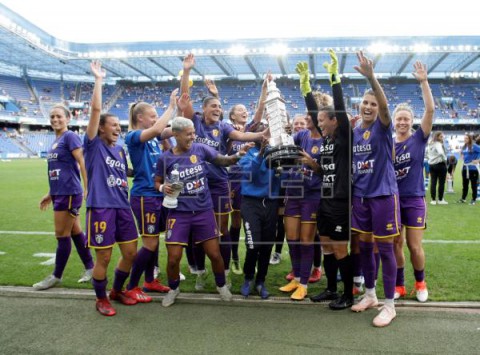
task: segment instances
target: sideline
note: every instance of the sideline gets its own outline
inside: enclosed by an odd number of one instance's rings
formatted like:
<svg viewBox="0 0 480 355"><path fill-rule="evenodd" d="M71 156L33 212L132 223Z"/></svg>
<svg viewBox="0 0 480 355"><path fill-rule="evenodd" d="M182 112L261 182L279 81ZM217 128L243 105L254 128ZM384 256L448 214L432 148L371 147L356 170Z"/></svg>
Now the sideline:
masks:
<svg viewBox="0 0 480 355"><path fill-rule="evenodd" d="M36 291L32 287L18 286L0 286L0 296L46 298L63 299L61 298L76 299L94 299L95 295L94 291L89 289L71 289L55 287L44 291ZM273 296L266 300L262 300L259 296L250 296L248 299L240 295L233 295L233 300L230 304L235 305L249 305L276 306L281 304L286 305L294 305L300 307L304 306L315 307L326 307L330 301L315 303L307 299L301 302L293 301L288 297ZM443 309L472 310L476 313L480 313L480 302L467 301L457 302L427 302L423 303L407 300L395 301L395 306L399 307L427 309ZM177 299L184 303L196 304L205 303L221 303L225 305L229 304L221 300L219 294L193 293L180 293ZM165 295L153 293L149 293L155 302L160 302ZM380 307L383 302L379 302Z"/></svg>

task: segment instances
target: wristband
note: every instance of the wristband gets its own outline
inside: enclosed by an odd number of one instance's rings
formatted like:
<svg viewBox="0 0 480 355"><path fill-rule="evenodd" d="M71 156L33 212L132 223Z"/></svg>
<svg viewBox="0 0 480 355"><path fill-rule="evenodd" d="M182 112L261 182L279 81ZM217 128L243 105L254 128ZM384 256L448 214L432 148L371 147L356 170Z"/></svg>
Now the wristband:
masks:
<svg viewBox="0 0 480 355"><path fill-rule="evenodd" d="M164 184L161 184L159 188L159 192L163 193L164 191Z"/></svg>

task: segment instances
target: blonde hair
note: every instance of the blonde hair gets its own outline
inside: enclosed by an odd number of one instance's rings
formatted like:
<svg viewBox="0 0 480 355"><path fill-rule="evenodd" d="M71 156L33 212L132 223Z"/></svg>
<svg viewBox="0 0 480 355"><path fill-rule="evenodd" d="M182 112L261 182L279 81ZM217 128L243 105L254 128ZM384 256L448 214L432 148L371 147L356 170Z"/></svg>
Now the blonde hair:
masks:
<svg viewBox="0 0 480 355"><path fill-rule="evenodd" d="M395 118L396 114L400 111L406 111L410 113L411 115L412 121L414 118L414 112L412 107L407 103L401 103L397 105L396 105L395 109L393 112L392 117Z"/></svg>
<svg viewBox="0 0 480 355"><path fill-rule="evenodd" d="M146 110L153 107L153 106L145 102L138 102L130 105L129 112L129 122L128 131L136 129L138 123L138 119L137 118L139 114L143 114Z"/></svg>
<svg viewBox="0 0 480 355"><path fill-rule="evenodd" d="M322 93L318 91L313 91L312 94L316 102L318 108L328 106L333 106L333 97L325 93Z"/></svg>

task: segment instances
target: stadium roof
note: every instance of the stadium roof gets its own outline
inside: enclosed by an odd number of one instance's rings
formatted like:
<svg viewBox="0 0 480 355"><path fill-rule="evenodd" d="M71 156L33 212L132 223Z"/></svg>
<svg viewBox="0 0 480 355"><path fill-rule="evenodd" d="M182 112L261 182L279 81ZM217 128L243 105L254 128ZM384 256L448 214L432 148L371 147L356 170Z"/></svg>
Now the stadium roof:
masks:
<svg viewBox="0 0 480 355"><path fill-rule="evenodd" d="M241 80L258 79L269 70L276 76L297 77L294 68L297 61L308 61L313 74L318 78L326 77L322 63L328 59L327 48L334 48L339 56L341 73L352 78L360 76L352 69L356 62L356 51L362 49L374 59L376 72L383 77L410 77L413 63L417 60L425 62L429 69L431 78L458 77L462 76L477 78L480 71L480 36L358 37L329 37L277 38L234 40L167 41L157 42L97 43L77 43L61 40L44 31L0 3L0 73L18 76L24 75L69 80L91 80L89 62L93 59L101 59L111 80L156 81L167 81L176 77L182 66L183 56L192 51L196 56L196 66L193 73L193 79L208 77L217 79L232 78Z"/></svg>

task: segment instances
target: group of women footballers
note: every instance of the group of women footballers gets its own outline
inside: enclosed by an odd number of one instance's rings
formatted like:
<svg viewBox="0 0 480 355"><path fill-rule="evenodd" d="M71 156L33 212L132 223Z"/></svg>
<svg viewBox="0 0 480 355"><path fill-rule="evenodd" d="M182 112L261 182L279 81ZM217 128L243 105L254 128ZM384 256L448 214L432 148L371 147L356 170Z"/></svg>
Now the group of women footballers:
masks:
<svg viewBox="0 0 480 355"><path fill-rule="evenodd" d="M243 270L245 280L240 292L247 297L253 285L261 298L268 298L265 279L275 235L280 178L268 171L263 154L267 146L269 132L262 121L271 75L265 77L256 113L250 124L245 106L236 104L228 114L233 126L222 120L223 112L217 88L210 81L207 86L212 95L203 100L203 113L194 112L189 96L189 74L196 62L192 54L184 58L180 97L177 89L172 92L167 110L159 118L154 107L142 101L131 106L126 142L133 170L133 183L128 200L127 159L124 149L116 144L121 132L118 117L102 113L102 83L105 73L99 62L92 62L91 69L95 78L90 117L83 143L67 128L70 117L69 110L58 104L49 115L57 138L47 156L50 190L39 205L44 210L51 201L55 212L55 233L58 243L54 274L33 286L37 289L47 289L59 283L69 256L73 239L86 270L81 282L92 280L96 295L96 308L102 315L111 316L117 313L108 299L128 305L153 301L144 291L167 292L161 303L169 307L179 294L180 273L179 267L184 247L189 248L189 264L194 264L197 274L196 289L203 289L206 276L205 255L210 258L218 292L223 300L231 300L229 266L239 274L238 243L242 216L246 235L247 258ZM285 171L281 178L286 189L284 219L294 278L279 290L291 293L292 300L303 300L308 294L308 281L312 266L315 234L319 233L328 288L318 295L311 297L312 301L330 301L329 307L335 310L349 308L358 313L379 305L375 290L377 263L374 253L380 254L385 301L372 323L379 328L388 325L396 316L393 299L405 296L403 243L406 238L414 271L417 299L423 303L428 297L424 274L425 258L421 244L426 216L422 170L425 147L432 128L434 106L424 63L415 62L413 74L421 86L425 109L420 127L413 133L413 111L408 104L397 105L391 117L385 95L374 73L372 61L359 51L356 70L368 80L372 89L366 92L360 106L360 121L352 128L345 108L336 54L330 50L331 62L324 65L329 74L333 96L315 94L310 88L308 64L297 64L301 91L306 103L305 129L294 133L294 143L302 148L298 166ZM166 231L168 288L155 279L154 270L158 256L159 234ZM175 169L184 185L178 197L178 208L167 211L162 205L163 196L175 192L170 177ZM119 245L121 257L116 267L111 290L107 298L107 270L115 243ZM81 175L83 180L87 209L87 237L83 234L77 217L82 201ZM354 305L353 277L362 273L365 281L365 295ZM162 140L174 136L175 145L162 152ZM336 293L337 269L344 284L343 295ZM242 194L249 208L240 208ZM138 234L142 237L142 247L137 251ZM94 266L88 247L96 253ZM138 286L142 273L144 277L143 290ZM231 192L236 211L232 213Z"/></svg>

